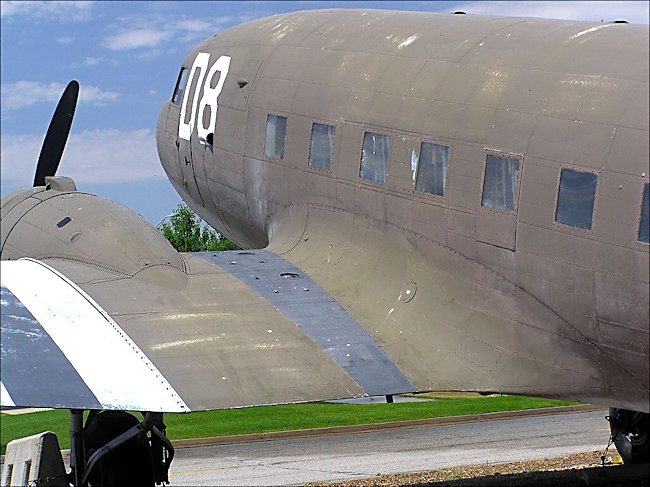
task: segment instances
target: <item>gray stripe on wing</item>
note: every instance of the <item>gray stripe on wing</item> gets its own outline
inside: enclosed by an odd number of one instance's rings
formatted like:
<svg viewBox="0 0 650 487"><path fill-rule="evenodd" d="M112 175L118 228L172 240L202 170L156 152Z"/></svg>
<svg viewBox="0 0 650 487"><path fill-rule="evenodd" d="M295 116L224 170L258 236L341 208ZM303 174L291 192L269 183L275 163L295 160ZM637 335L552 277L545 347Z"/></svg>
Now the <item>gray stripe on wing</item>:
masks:
<svg viewBox="0 0 650 487"><path fill-rule="evenodd" d="M242 281L275 306L290 319L337 362L341 368L370 395L383 395L416 391L415 387L391 359L362 327L325 291L299 269L278 255L264 250L249 251L232 251L201 254L206 258Z"/></svg>

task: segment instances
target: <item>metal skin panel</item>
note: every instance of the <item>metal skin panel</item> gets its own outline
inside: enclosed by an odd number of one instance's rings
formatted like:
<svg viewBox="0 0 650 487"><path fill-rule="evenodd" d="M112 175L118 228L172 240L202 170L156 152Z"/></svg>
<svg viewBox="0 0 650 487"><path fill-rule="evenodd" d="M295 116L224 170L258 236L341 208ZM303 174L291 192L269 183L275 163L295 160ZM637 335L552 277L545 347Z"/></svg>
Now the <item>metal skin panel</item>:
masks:
<svg viewBox="0 0 650 487"><path fill-rule="evenodd" d="M641 193L648 176L648 30L634 25L375 11L327 10L280 15L229 29L195 47L182 65L190 68L200 53L208 53L211 62L225 55L234 57L221 93L207 100L217 112L213 146L199 141L196 128L183 143L190 148L197 188L189 187L178 159L180 110L169 102L162 108L157 134L159 155L173 186L201 217L245 248L266 248L311 279L356 322L417 390L459 390L515 393L567 399L648 412L649 246L637 240ZM39 257L80 285L113 317L194 410L359 396L367 393L320 344L288 317L294 312L309 315L309 302L295 301L287 315L256 289L200 256L174 253L154 229L110 203L78 193L49 192L33 196L44 201L31 208L17 206L1 215L17 225L3 239L2 258ZM490 218L480 205L487 152L516 155L522 161L517 211L507 218ZM591 231L554 222L561 168L595 172L599 178ZM447 145L451 150L444 198L416 192L404 163L410 147L423 141ZM388 135L391 148L385 185L358 177L365 131ZM313 122L335 125L336 140L331 173L308 168L309 128ZM268 114L288 117L284 159L263 156ZM101 221L96 240L60 239L55 227L68 214L66 201L89 209L72 220L87 234ZM250 59L261 63L244 103L236 80L251 72ZM625 198L616 198L616 182L624 185ZM205 98L205 85L201 85L191 99Z"/></svg>
<svg viewBox="0 0 650 487"><path fill-rule="evenodd" d="M245 208L221 190L223 181L213 181L212 199L225 215L237 213L243 246L272 248L305 271L326 290L383 346L418 389L448 389L514 391L648 410L648 354L637 356L638 342L648 342L648 303L628 306L649 287L648 246L636 241L638 210L631 205L648 174L648 29L631 25L390 12L333 10L282 15L233 28L207 40L190 54L185 63L190 65L198 52L224 53L239 48L269 47L249 96L243 191L248 197ZM599 178L592 231L554 223L560 169L595 170ZM439 200L417 192L404 175L405 147L426 140L451 148L445 197ZM514 213L506 215L480 208L486 151L521 158L519 196ZM312 176L307 165L308 128L313 121L335 125L341 141L333 161L337 172ZM398 282L408 282L413 268L430 270L427 289L434 297L448 296L451 300L442 306L432 297L412 315L387 314L398 292L384 293ZM389 135L392 144L385 184L369 182L358 176L364 131ZM269 160L262 155L266 116L270 112L288 117L284 160ZM602 311L615 326L633 323L633 330L614 351L593 326ZM629 192L624 202L613 198L610 181L622 181ZM222 171L243 170L237 162L204 159ZM346 263L345 272L324 264L330 259ZM622 286L633 295L615 291L622 279L639 287ZM228 124L226 111L215 131ZM445 254L431 261L430 252ZM229 103L224 94L218 103Z"/></svg>
<svg viewBox="0 0 650 487"><path fill-rule="evenodd" d="M317 317L321 332L312 326L312 339L302 332L297 324L256 291L209 261L240 257L236 251L219 257L186 254L188 273L162 266L150 267L129 278L115 274L111 277L91 278L98 271L84 264L49 260L48 266L64 268L71 281L84 282L81 287L94 298L147 357L187 406L184 411L192 411L354 397L415 389L389 359L377 346L343 310ZM28 354L36 349L8 340L3 342L3 366L9 371L3 381L16 405L23 406L99 409L109 407L90 396L86 401L76 391L74 381L66 381L67 387L38 387L53 374L61 377L60 367L51 367L47 374L38 367L50 360L57 347L47 353ZM337 304L314 283L304 280L313 288L311 294L304 293L305 299L292 299L281 306L285 313L315 323L308 310ZM11 344L17 344L29 367L36 367L36 376L21 384L12 379L24 369L5 356L4 349ZM260 284L268 286L282 271L294 272L296 268L267 252L277 260L268 276L268 269L259 268ZM3 336L13 330L12 324L3 308ZM323 330L342 332L327 345ZM75 370L60 353L57 363L68 364L67 370L74 374ZM123 376L122 383L126 389L139 386ZM128 409L143 410L140 404L132 403ZM30 333L39 324L30 322ZM29 394L34 387L40 394ZM256 271L254 263L247 268ZM149 403L146 410L153 410Z"/></svg>
<svg viewBox="0 0 650 487"><path fill-rule="evenodd" d="M498 247L511 250L515 250L516 242L516 225L514 213L510 213L493 209L480 208L478 213L477 222L477 239L479 242L488 243Z"/></svg>
<svg viewBox="0 0 650 487"><path fill-rule="evenodd" d="M622 370L621 365L603 351L603 347L589 338L536 299L486 267L446 248L410 233L382 231L371 220L355 218L351 213L310 207L307 226L293 244L287 243L283 250L271 244L272 249L291 262L295 262L365 325L366 330L388 353L399 367L420 390L468 390L491 391L570 398L584 402L609 403L623 399L628 407L644 408L647 391L642 379L624 372L611 381L611 370ZM410 282L417 286L414 298L407 302L403 299ZM290 218L282 218L278 225L288 232L294 227ZM342 248L334 265L329 252L330 246ZM348 219L355 222L352 231L344 222ZM347 285L354 278L355 287Z"/></svg>
<svg viewBox="0 0 650 487"><path fill-rule="evenodd" d="M203 254L206 258L242 281L271 303L290 319L336 361L363 389L369 395L384 395L399 392L412 392L416 389L385 353L339 304L312 280L301 274L301 270L271 252L261 250L256 252L223 252L212 254Z"/></svg>
<svg viewBox="0 0 650 487"><path fill-rule="evenodd" d="M192 411L290 402L299 402L364 395L363 390L317 345L308 338L295 324L252 289L200 256L186 255L188 274L163 268L153 268L142 271L137 278L92 284L85 287L120 324L172 384Z"/></svg>
<svg viewBox="0 0 650 487"><path fill-rule="evenodd" d="M32 208L25 209L18 205L8 212L2 221L4 227L5 221L18 221L4 238L2 248L2 259L61 257L87 263L125 275L132 275L147 265L161 265L182 268L182 261L179 255L165 239L139 215L116 203L85 193L48 190L33 195L25 202L38 199L40 203Z"/></svg>
<svg viewBox="0 0 650 487"><path fill-rule="evenodd" d="M2 213L1 217L2 225L0 228L0 238L2 243L1 252L9 251L9 247L5 248L9 235L22 216L41 202L39 199L31 197L36 192L44 188L37 188L18 192L6 197L2 201Z"/></svg>

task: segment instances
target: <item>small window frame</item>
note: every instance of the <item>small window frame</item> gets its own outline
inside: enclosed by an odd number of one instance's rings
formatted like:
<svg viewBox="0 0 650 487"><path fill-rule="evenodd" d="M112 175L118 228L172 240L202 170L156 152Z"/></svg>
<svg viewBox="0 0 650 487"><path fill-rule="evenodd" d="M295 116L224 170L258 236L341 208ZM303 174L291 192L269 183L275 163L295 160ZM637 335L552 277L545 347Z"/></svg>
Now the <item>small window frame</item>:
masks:
<svg viewBox="0 0 650 487"><path fill-rule="evenodd" d="M312 122L309 139L309 148L307 162L308 169L321 173L325 173L332 174L332 166L334 162L334 158L337 132L338 132L336 124L326 122L318 120L313 120ZM312 165L313 135L315 125L325 126L333 128L332 136L330 140L331 144L331 148L328 168L324 169L317 166Z"/></svg>
<svg viewBox="0 0 650 487"><path fill-rule="evenodd" d="M499 151L491 149L485 149L485 155L483 159L480 190L479 205L479 209L482 211L495 212L506 215L510 215L514 218L518 216L519 202L521 191L521 185L523 173L524 161L524 155ZM511 210L485 206L483 204L485 189L486 176L488 161L488 157L491 156L518 160L519 164L517 179L517 189L513 199L513 209Z"/></svg>
<svg viewBox="0 0 650 487"><path fill-rule="evenodd" d="M264 140L263 148L262 152L265 158L269 160L276 161L284 161L286 154L286 147L287 131L288 117L285 115L271 112L267 114L265 121ZM271 156L267 151L268 133L269 125L269 120L273 117L279 119L284 119L284 136L282 140L282 150L280 155L276 152Z"/></svg>
<svg viewBox="0 0 650 487"><path fill-rule="evenodd" d="M422 195L440 200L446 198L448 189L449 170L451 165L452 155L452 149L451 145L437 140L431 140L421 139L417 154L418 159L417 164L417 168L414 181L413 182L413 191L415 195ZM424 144L428 144L434 146L445 147L447 150L446 166L444 171L443 186L443 191L442 195L417 189L417 182L420 176L422 155L422 149Z"/></svg>
<svg viewBox="0 0 650 487"><path fill-rule="evenodd" d="M583 166L561 164L556 179L554 205L552 215L552 221L555 228L561 229L567 232L578 234L586 234L593 235L595 226L597 221L598 207L598 197L600 185L600 172ZM559 201L561 179L563 170L570 170L575 172L592 174L596 176L596 186L594 194L593 207L591 223L591 228L586 228L575 226L557 221L557 213Z"/></svg>
<svg viewBox="0 0 650 487"><path fill-rule="evenodd" d="M187 88L187 83L189 76L190 69L184 66L181 66L173 92L171 99L171 103L175 105L180 107L183 100L184 93ZM181 82L183 85L182 89L180 89Z"/></svg>
<svg viewBox="0 0 650 487"><path fill-rule="evenodd" d="M361 143L358 169L357 174L358 181L369 184L378 185L383 187L387 187L387 182L386 180L389 173L391 158L391 148L392 144L391 140L392 134L377 130L372 127L364 127L361 139ZM384 169L383 181L380 181L362 176L364 148L366 134L369 134L377 136L385 137L388 144L387 151L387 156Z"/></svg>

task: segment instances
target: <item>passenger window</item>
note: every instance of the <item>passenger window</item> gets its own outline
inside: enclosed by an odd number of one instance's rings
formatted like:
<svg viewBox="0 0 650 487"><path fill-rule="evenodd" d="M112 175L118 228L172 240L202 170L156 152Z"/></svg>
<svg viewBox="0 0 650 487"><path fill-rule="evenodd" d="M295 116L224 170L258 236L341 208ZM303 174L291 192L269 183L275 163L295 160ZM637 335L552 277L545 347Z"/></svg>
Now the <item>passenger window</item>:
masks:
<svg viewBox="0 0 650 487"><path fill-rule="evenodd" d="M284 159L286 124L287 119L283 116L269 114L267 118L265 146L264 153L266 157L273 159Z"/></svg>
<svg viewBox="0 0 650 487"><path fill-rule="evenodd" d="M649 231L650 223L650 194L649 183L645 183L644 187L642 203L641 218L639 226L639 241L646 243L650 243Z"/></svg>
<svg viewBox="0 0 650 487"><path fill-rule="evenodd" d="M364 137L362 153L360 170L359 174L361 178L377 182L384 183L387 171L387 167L389 155L389 139L387 135L377 134L369 132L365 132Z"/></svg>
<svg viewBox="0 0 650 487"><path fill-rule="evenodd" d="M514 213L517 199L520 168L520 159L496 155L488 154L486 161L483 190L482 199L482 206L486 208L492 208Z"/></svg>
<svg viewBox="0 0 650 487"><path fill-rule="evenodd" d="M592 227L594 204L597 186L597 175L590 172L582 172L566 168L561 170L559 189L555 219L556 222L576 227L590 230Z"/></svg>
<svg viewBox="0 0 650 487"><path fill-rule="evenodd" d="M189 73L189 69L182 67L177 80L174 92L172 98L172 103L176 104L180 104L183 98L183 94L185 89Z"/></svg>
<svg viewBox="0 0 650 487"><path fill-rule="evenodd" d="M312 128L308 166L325 171L330 171L333 148L333 141L335 130L335 126L317 123L313 123Z"/></svg>
<svg viewBox="0 0 650 487"><path fill-rule="evenodd" d="M416 190L440 196L444 196L448 158L449 156L449 148L445 146L423 142L422 141L417 169Z"/></svg>

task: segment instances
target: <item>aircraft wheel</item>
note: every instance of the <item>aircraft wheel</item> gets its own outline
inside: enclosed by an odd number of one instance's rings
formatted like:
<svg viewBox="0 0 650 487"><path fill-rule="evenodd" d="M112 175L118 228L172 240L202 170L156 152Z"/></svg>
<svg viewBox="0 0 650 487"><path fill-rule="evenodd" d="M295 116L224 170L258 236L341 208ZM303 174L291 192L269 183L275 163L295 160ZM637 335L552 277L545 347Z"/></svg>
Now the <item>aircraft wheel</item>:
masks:
<svg viewBox="0 0 650 487"><path fill-rule="evenodd" d="M149 444L138 445L137 437L129 440L103 456L95 465L90 473L88 481L90 486L122 486L127 485L154 486L154 478L153 461ZM132 415L123 411L102 411L91 421L86 430L86 461L98 449L140 422Z"/></svg>
<svg viewBox="0 0 650 487"><path fill-rule="evenodd" d="M610 426L615 445L621 457L625 463L645 463L650 461L650 414L641 412L615 408L610 408L609 412L610 420Z"/></svg>

